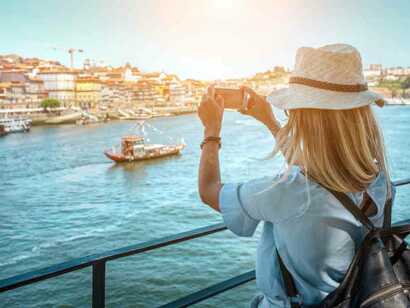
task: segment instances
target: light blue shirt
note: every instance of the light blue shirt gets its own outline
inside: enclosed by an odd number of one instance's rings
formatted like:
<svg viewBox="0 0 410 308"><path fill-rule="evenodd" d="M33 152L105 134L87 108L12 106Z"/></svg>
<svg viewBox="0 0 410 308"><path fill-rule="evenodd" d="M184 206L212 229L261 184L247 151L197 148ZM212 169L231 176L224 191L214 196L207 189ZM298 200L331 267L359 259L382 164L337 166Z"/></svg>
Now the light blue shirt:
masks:
<svg viewBox="0 0 410 308"><path fill-rule="evenodd" d="M287 174L253 180L242 184L224 184L219 195L220 209L226 226L235 234L241 236L252 236L261 220L264 224L257 250L256 275L257 287L264 294L253 299L251 307L291 307L286 296L276 255L277 248L284 263L294 278L297 289L306 305L318 304L324 297L339 285L366 231L364 227L345 209L333 195L315 182L305 178L298 167L292 167ZM387 194L386 176L381 172L366 190L377 206L377 213L369 218L377 226L382 226L384 206ZM363 192L348 194L356 204L361 204Z"/></svg>

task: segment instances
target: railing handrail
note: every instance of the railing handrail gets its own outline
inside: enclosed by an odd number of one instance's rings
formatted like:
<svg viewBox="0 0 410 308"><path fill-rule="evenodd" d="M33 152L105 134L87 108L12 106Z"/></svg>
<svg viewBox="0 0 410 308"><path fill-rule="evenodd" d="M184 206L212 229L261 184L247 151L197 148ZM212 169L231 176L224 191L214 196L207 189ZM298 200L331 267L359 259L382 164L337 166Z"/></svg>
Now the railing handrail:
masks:
<svg viewBox="0 0 410 308"><path fill-rule="evenodd" d="M406 178L406 179L397 180L392 182L393 186L401 186L405 185L410 184L410 178Z"/></svg>
<svg viewBox="0 0 410 308"><path fill-rule="evenodd" d="M93 266L93 307L100 307L104 306L104 292L96 295L94 293L101 289L105 289L105 262L141 253L197 238L226 230L228 228L222 223L211 225L172 235L108 251L74 259L69 261L53 265L0 280L0 293L37 282L62 275L66 273ZM225 283L230 282L233 288L236 282L242 281L242 284L253 279L251 273L253 271L228 279ZM410 184L410 178L391 182L395 186L400 186ZM217 284L218 293L223 292L223 288L230 289L229 284L224 286ZM212 287L193 293L201 296L208 290ZM179 300L187 299L194 300L188 296Z"/></svg>
<svg viewBox="0 0 410 308"><path fill-rule="evenodd" d="M212 297L229 290L246 283L255 279L255 270L252 270L234 277L215 284L203 289L180 298L176 300L163 305L157 308L165 308L186 307L200 302L208 298Z"/></svg>
<svg viewBox="0 0 410 308"><path fill-rule="evenodd" d="M104 262L125 257L128 256L138 254L155 249L200 237L226 230L226 226L222 223L211 225L156 239L108 251L74 259L69 261L53 265L35 270L1 280L0 281L0 293L6 291L14 289L22 286L54 277L90 266L97 262Z"/></svg>

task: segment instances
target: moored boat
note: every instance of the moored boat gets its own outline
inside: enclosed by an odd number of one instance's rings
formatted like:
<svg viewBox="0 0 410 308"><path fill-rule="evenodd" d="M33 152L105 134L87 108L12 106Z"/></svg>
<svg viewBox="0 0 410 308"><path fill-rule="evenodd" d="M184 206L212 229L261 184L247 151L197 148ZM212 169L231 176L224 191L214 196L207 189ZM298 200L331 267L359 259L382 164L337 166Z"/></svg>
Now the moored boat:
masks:
<svg viewBox="0 0 410 308"><path fill-rule="evenodd" d="M4 131L7 133L23 132L27 132L31 129L32 122L30 119L16 118L2 118L4 119L0 119L0 125L4 126Z"/></svg>
<svg viewBox="0 0 410 308"><path fill-rule="evenodd" d="M152 118L152 115L146 112L141 111L135 112L132 110L122 111L124 110L119 109L118 112L120 114L119 119L124 120L137 120L141 121L142 120L146 120Z"/></svg>
<svg viewBox="0 0 410 308"><path fill-rule="evenodd" d="M112 150L106 150L104 153L107 157L117 163L124 162L140 161L159 158L174 155L180 154L181 150L185 147L185 144L164 145L162 144L146 144L143 136L131 135L122 138L121 147L121 151L116 151L114 147Z"/></svg>

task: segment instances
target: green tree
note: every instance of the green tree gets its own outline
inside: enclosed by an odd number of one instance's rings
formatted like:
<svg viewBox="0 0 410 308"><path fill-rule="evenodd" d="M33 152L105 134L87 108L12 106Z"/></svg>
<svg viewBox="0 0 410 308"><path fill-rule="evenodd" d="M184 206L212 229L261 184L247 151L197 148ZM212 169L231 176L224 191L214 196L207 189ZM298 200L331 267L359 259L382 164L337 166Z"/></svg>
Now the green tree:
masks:
<svg viewBox="0 0 410 308"><path fill-rule="evenodd" d="M408 77L404 80L401 82L400 87L402 90L402 97L405 97L406 91L406 90L410 88L410 76Z"/></svg>
<svg viewBox="0 0 410 308"><path fill-rule="evenodd" d="M44 110L51 108L57 108L61 106L61 104L59 100L55 99L44 99L40 104L43 109L44 107Z"/></svg>
<svg viewBox="0 0 410 308"><path fill-rule="evenodd" d="M391 91L391 97L394 98L397 96L397 90L394 88L392 88Z"/></svg>

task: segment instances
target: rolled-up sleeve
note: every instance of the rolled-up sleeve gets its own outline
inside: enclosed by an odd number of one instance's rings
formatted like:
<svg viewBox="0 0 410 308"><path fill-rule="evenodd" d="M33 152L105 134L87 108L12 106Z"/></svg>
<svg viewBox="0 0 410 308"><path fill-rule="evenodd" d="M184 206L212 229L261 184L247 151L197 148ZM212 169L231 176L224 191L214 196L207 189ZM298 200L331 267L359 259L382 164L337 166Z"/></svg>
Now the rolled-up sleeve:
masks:
<svg viewBox="0 0 410 308"><path fill-rule="evenodd" d="M219 197L219 206L226 226L234 233L240 236L252 236L255 231L259 221L267 221L275 224L283 222L293 217L302 215L307 209L309 204L307 192L307 181L296 168L294 168L284 176L280 174L274 177L265 177L251 180L242 184L233 184L231 183L223 185ZM314 191L315 186L310 186L309 191Z"/></svg>
<svg viewBox="0 0 410 308"><path fill-rule="evenodd" d="M245 209L243 204L241 200L240 191L243 184L236 184L231 183L223 185L223 186L220 192L219 199L220 210L225 224L232 232L239 236L249 237L253 235L259 222L259 220L254 217L251 217Z"/></svg>

